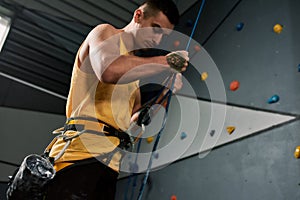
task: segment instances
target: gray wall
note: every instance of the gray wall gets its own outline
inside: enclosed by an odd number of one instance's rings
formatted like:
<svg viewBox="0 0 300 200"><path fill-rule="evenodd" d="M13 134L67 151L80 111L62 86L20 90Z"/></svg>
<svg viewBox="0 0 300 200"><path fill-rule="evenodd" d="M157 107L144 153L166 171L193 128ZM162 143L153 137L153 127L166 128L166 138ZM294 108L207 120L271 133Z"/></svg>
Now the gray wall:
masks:
<svg viewBox="0 0 300 200"><path fill-rule="evenodd" d="M293 114L297 117L294 121L274 127L254 135L221 147L216 148L203 158L199 158L197 155L178 161L171 165L150 174L151 184L147 186L143 199L170 199L171 195L176 195L178 199L196 200L201 199L221 200L232 199L300 199L300 163L293 155L295 148L300 145L299 129L300 125L299 116L300 112L299 97L300 75L297 68L300 63L299 15L300 2L295 0L251 0L233 1L209 0L206 5L194 38L201 43L215 61L221 73L226 90L228 104L240 106L255 110L264 110L279 113ZM185 73L188 80L195 83L198 97L199 99L211 100L205 84L197 79L190 70ZM118 186L117 199L123 199L126 192L129 197L133 187L128 185L128 178L119 180ZM191 31L185 25L186 20L195 18L200 5L200 1L184 15L180 30ZM229 83L234 80L240 81L241 85L237 91L233 92L229 90ZM276 34L271 30L276 23L281 23L284 27L282 34ZM281 97L279 102L275 104L268 104L267 99L276 93ZM236 31L235 26L242 21L245 25L242 31ZM139 176L135 190L137 196L143 174ZM183 95L189 95L183 90Z"/></svg>
<svg viewBox="0 0 300 200"><path fill-rule="evenodd" d="M40 112L16 109L10 108L0 107L0 123L1 129L0 152L0 200L5 199L4 192L6 189L8 178L8 176L12 175L18 165L22 162L23 158L30 154L42 154L44 150L53 138L52 131L57 128L63 126L65 120L65 116L61 115L45 113Z"/></svg>

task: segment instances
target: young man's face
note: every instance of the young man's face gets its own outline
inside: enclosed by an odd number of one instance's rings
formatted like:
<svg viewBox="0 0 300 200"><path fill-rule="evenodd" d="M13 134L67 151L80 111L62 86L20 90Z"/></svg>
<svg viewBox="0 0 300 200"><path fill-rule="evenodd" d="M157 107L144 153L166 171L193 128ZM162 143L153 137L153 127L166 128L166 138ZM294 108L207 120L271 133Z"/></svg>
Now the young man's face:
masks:
<svg viewBox="0 0 300 200"><path fill-rule="evenodd" d="M144 18L144 16L142 12L141 17L138 22L139 26L138 31L137 29L135 33L135 37L136 45L140 48L149 48L157 46L161 41L163 36L165 35L169 35L174 27L174 25L170 23L166 15L164 15L160 10L157 15L148 17L149 18Z"/></svg>

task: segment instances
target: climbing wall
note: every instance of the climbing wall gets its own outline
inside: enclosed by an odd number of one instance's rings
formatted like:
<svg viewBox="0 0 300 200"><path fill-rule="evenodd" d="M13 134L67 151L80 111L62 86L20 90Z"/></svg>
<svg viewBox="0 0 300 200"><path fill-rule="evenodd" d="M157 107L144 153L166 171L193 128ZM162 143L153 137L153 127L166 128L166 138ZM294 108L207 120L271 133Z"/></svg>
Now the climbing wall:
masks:
<svg viewBox="0 0 300 200"><path fill-rule="evenodd" d="M229 1L211 0L206 3L194 37L204 48L196 53L193 44L190 50L192 56L190 69L184 73L185 80L185 86L177 98L173 98L169 115L169 120L160 142L160 148L169 148L174 142L173 151L167 153L155 154L153 165L159 169L151 172L144 194L143 199L215 199L300 199L300 173L300 163L294 154L297 146L300 146L299 130L300 126L299 115L300 111L299 100L300 73L299 69L300 59L300 39L298 35L299 29L297 22L300 16L297 10L300 6L300 2L292 0L287 1L279 0L268 1L252 0ZM124 174L118 184L117 199L130 199L131 195L136 199L144 174L129 179ZM183 16L178 30L189 34L200 6L201 0ZM216 66L222 79L225 93L225 98L213 94L213 88L218 86L218 91L222 91L216 83L216 73L211 69ZM145 138L143 142L144 151L150 151L152 142ZM203 50L207 52L213 60L213 64L203 61ZM180 150L183 151L175 162L169 159ZM218 112L217 117L225 113L225 119L213 117L215 108ZM146 158L144 164L140 164L140 168L145 168L147 164ZM182 43L175 41L176 47ZM197 125L195 119L199 120Z"/></svg>

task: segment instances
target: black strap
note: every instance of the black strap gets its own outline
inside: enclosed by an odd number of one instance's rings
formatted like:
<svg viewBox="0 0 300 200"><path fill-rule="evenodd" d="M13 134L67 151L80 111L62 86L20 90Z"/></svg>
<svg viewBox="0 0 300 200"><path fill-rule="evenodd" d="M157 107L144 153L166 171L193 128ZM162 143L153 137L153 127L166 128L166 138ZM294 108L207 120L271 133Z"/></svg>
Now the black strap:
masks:
<svg viewBox="0 0 300 200"><path fill-rule="evenodd" d="M118 130L112 127L112 126L105 122L99 119L93 117L85 116L76 116L78 117L74 117L68 118L66 124L69 124L67 123L73 120L83 120L96 122L104 124L104 125L112 128L118 131L122 131L120 129Z"/></svg>
<svg viewBox="0 0 300 200"><path fill-rule="evenodd" d="M108 132L110 134L106 134L106 136L111 136L119 138L120 142L121 143L117 146L122 149L126 149L130 147L131 145L131 140L129 136L126 132L119 130L115 129L114 127L110 126L106 123L98 119L90 117L71 117L73 118L69 118L64 126L64 132L67 131L71 130L74 131L80 131L85 130L84 124L67 124L72 120L84 120L98 122L104 124L103 130L104 132ZM103 135L103 132L101 132L93 130L88 130L86 131L93 134L102 135Z"/></svg>

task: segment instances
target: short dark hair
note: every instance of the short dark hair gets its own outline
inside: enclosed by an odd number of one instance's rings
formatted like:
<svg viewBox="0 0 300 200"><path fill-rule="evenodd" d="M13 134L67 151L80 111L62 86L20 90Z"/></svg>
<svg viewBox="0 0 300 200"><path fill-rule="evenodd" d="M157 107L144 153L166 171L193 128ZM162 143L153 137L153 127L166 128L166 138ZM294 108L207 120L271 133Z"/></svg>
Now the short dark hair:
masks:
<svg viewBox="0 0 300 200"><path fill-rule="evenodd" d="M177 7L173 0L147 0L141 5L146 5L145 10L145 17L157 14L158 13L154 11L161 11L166 15L168 19L173 25L177 25L179 22L179 12ZM152 13L154 14L149 14Z"/></svg>

